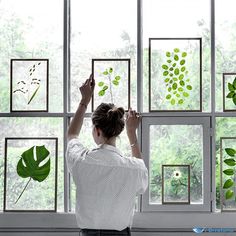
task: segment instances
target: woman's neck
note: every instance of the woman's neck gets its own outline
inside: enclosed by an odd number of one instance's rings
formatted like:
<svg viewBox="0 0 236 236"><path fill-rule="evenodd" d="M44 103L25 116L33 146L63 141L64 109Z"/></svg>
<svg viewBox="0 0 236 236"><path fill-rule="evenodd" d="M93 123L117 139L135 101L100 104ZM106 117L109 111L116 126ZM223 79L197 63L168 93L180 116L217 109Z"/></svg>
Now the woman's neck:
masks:
<svg viewBox="0 0 236 236"><path fill-rule="evenodd" d="M111 138L107 140L107 139L100 140L102 141L98 144L103 144L101 145L105 144L113 146L117 147L116 146L116 138Z"/></svg>

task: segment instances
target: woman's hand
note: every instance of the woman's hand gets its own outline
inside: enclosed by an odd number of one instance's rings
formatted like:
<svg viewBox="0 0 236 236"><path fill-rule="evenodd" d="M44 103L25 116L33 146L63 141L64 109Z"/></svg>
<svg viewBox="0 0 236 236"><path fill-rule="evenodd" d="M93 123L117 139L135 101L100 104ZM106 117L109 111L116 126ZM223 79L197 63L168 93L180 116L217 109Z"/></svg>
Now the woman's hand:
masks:
<svg viewBox="0 0 236 236"><path fill-rule="evenodd" d="M132 134L136 132L136 128L137 129L139 125L141 120L141 116L136 111L131 109L130 107L127 114L126 112L126 130L129 137L129 134Z"/></svg>
<svg viewBox="0 0 236 236"><path fill-rule="evenodd" d="M84 105L88 105L90 101L93 94L94 89L95 85L95 81L92 73L89 78L89 79L86 80L83 85L79 88L82 96L81 103L86 104Z"/></svg>
<svg viewBox="0 0 236 236"><path fill-rule="evenodd" d="M142 157L138 143L137 137L136 134L136 129L137 129L139 125L141 120L141 116L134 110L134 112L131 108L128 111L127 115L126 113L126 128L127 134L130 144L132 152L132 155L137 158L142 158Z"/></svg>

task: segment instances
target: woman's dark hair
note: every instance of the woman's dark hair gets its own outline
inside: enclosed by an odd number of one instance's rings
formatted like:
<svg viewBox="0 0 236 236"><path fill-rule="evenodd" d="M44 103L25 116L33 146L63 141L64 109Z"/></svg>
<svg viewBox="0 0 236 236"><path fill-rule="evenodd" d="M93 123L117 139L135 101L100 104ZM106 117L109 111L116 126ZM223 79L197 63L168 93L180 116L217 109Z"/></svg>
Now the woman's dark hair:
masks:
<svg viewBox="0 0 236 236"><path fill-rule="evenodd" d="M124 116L125 110L121 107L117 108L114 104L108 103L101 103L96 109L93 113L92 118L92 122L95 127L101 129L104 137L109 139L109 138L118 136L123 130L125 125L124 120Z"/></svg>

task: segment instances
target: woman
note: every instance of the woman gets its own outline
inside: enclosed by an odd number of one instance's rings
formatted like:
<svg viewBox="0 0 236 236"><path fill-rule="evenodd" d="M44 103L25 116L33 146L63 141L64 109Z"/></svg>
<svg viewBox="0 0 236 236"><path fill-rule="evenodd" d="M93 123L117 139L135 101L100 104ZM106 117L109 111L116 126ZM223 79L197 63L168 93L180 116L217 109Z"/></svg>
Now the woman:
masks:
<svg viewBox="0 0 236 236"><path fill-rule="evenodd" d="M90 151L83 146L79 136L85 112L94 90L95 82L92 75L80 88L82 98L78 108L68 130L67 164L70 172L76 185L77 190L76 195L77 199L76 204L76 217L83 236L90 235L130 235L130 228L132 221L134 210L136 194L142 194L146 190L148 179L148 173L141 155L136 134L136 130L140 122L140 116L130 108L126 117L126 121L124 121L124 108L117 108L112 104L107 104L103 103L97 107L92 116L93 129L92 133L94 141L98 146ZM132 152L132 157L124 157L120 151L116 147L116 138L122 131L125 125Z"/></svg>

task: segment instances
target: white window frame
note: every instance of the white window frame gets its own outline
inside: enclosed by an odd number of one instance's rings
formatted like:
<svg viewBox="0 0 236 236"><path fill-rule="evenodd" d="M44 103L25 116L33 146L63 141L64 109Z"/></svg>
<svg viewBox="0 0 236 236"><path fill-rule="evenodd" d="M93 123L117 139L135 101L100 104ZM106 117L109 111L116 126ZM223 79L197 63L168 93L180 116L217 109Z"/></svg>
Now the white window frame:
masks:
<svg viewBox="0 0 236 236"><path fill-rule="evenodd" d="M150 169L150 126L153 125L201 125L203 129L203 177L202 181L203 187L203 204L173 204L169 205L157 204L150 204L149 201L150 188L148 188L142 197L142 212L153 211L173 211L186 212L193 211L197 212L201 211L210 212L211 208L211 167L210 163L211 159L210 157L211 155L210 148L211 142L210 121L210 117L144 117L142 123L142 150L144 158L145 163L148 169Z"/></svg>

